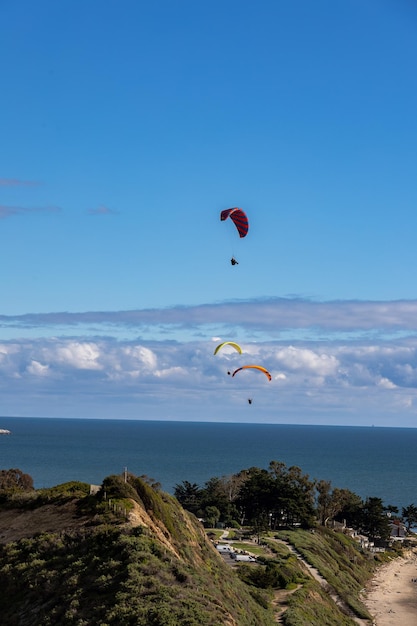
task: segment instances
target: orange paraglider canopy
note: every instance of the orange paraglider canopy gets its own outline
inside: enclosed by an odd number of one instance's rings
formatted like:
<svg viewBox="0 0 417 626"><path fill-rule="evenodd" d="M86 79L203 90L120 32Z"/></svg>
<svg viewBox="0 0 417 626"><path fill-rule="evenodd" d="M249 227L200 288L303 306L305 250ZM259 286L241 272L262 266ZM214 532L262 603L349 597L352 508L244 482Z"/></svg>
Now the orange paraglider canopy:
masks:
<svg viewBox="0 0 417 626"><path fill-rule="evenodd" d="M257 365L246 365L237 369L233 372L232 377L238 372L244 369L255 369L259 370L264 373L267 377L270 382L272 379L272 377L268 370L261 366Z"/></svg>

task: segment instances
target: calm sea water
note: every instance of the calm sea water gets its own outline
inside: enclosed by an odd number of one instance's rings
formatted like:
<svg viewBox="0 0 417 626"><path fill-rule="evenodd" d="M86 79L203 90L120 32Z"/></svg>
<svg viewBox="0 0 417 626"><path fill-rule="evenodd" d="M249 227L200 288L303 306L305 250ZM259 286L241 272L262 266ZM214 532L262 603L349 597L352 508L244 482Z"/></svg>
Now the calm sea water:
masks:
<svg viewBox="0 0 417 626"><path fill-rule="evenodd" d="M80 419L21 418L2 417L0 427L12 430L11 436L0 436L0 469L18 468L31 475L37 488L54 486L70 480L78 480L98 485L109 474L121 474L125 468L137 475L145 474L160 482L165 491L172 493L176 485L185 480L202 485L211 477L228 475L253 466L267 468L271 460L282 461L288 466L296 465L312 478L331 480L333 487L348 488L363 498L374 496L382 498L385 503L402 507L417 502L417 429L369 427L352 427L185 422Z"/></svg>

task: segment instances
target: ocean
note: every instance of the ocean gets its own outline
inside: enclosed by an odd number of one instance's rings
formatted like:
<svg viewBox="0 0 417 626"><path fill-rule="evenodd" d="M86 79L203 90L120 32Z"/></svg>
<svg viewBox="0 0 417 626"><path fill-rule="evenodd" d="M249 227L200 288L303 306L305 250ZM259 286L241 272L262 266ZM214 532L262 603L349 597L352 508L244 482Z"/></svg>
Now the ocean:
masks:
<svg viewBox="0 0 417 626"><path fill-rule="evenodd" d="M282 461L288 466L299 466L310 478L330 480L333 487L350 489L361 497L380 497L385 504L401 508L417 502L417 429L402 428L325 426L272 424L251 424L103 419L21 418L3 417L0 421L0 428L11 430L11 435L0 435L0 469L17 468L32 476L36 488L49 487L73 480L77 480L98 485L109 474L122 474L125 469L136 475L145 475L161 483L163 490L173 494L175 486L186 480L201 486L210 478L225 476L254 466L267 469L270 461Z"/></svg>

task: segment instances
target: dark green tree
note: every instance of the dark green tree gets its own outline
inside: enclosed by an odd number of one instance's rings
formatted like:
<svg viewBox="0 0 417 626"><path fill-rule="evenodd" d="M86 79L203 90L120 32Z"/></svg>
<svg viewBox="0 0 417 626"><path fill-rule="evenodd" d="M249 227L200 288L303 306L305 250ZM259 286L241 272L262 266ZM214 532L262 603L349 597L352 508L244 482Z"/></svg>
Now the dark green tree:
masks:
<svg viewBox="0 0 417 626"><path fill-rule="evenodd" d="M402 508L402 517L406 526L408 532L410 532L411 527L417 525L417 506L411 503L409 506Z"/></svg>
<svg viewBox="0 0 417 626"><path fill-rule="evenodd" d="M316 483L317 497L317 516L320 524L325 525L327 519L332 518L334 514L333 500L331 490L331 481L321 480Z"/></svg>
<svg viewBox="0 0 417 626"><path fill-rule="evenodd" d="M247 523L251 524L254 520L258 520L264 516L268 519L275 506L274 480L271 474L267 470L253 467L247 470L247 479L242 485L237 500L237 504L241 512L241 524Z"/></svg>
<svg viewBox="0 0 417 626"><path fill-rule="evenodd" d="M262 534L267 533L270 527L270 520L269 515L264 512L260 512L259 515L255 516L252 520L252 532L256 535L258 544L260 543Z"/></svg>
<svg viewBox="0 0 417 626"><path fill-rule="evenodd" d="M362 509L362 519L361 528L363 532L373 540L377 539L386 540L389 538L391 532L389 519L387 515L381 499L376 497L367 498Z"/></svg>
<svg viewBox="0 0 417 626"><path fill-rule="evenodd" d="M201 502L203 493L198 484L187 481L183 481L182 483L175 486L174 495L183 507L194 514L194 515L201 516Z"/></svg>
<svg viewBox="0 0 417 626"><path fill-rule="evenodd" d="M316 515L314 505L315 483L309 480L309 476L302 473L301 469L297 466L292 466L288 468L283 462L272 461L269 466L269 472L274 480L274 508L271 510L274 527L280 524L284 524L289 526L300 525L304 527L310 527L314 524Z"/></svg>
<svg viewBox="0 0 417 626"><path fill-rule="evenodd" d="M211 528L215 528L218 521L219 521L221 514L219 509L215 506L207 506L203 511L203 515L205 522L206 525Z"/></svg>
<svg viewBox="0 0 417 626"><path fill-rule="evenodd" d="M246 471L246 479L240 489L237 503L242 511L242 520L251 523L264 519L268 520L268 527L273 528L284 525L290 526L299 525L306 527L313 525L315 520L314 499L314 483L295 466L287 468L284 463L272 461L268 470L253 467Z"/></svg>
<svg viewBox="0 0 417 626"><path fill-rule="evenodd" d="M202 507L216 506L220 512L220 520L229 526L235 520L239 520L239 512L236 503L236 499L239 492L239 488L244 481L239 479L239 475L235 476L219 478L215 477L207 481L201 493L201 503Z"/></svg>
<svg viewBox="0 0 417 626"><path fill-rule="evenodd" d="M363 501L357 494L347 489L335 488L332 493L334 512L334 519L340 522L345 522L347 526L357 529L360 527L362 519Z"/></svg>

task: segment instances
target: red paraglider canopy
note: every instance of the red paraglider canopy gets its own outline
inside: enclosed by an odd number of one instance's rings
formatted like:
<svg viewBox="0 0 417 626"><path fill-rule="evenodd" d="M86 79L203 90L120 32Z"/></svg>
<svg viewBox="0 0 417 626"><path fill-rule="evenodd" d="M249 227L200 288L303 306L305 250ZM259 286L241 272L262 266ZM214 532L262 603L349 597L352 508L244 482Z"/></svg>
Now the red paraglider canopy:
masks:
<svg viewBox="0 0 417 626"><path fill-rule="evenodd" d="M248 219L245 213L242 209L235 207L236 208L231 208L221 211L220 219L223 221L229 217L234 223L236 227L241 238L245 237L248 233L249 225Z"/></svg>

